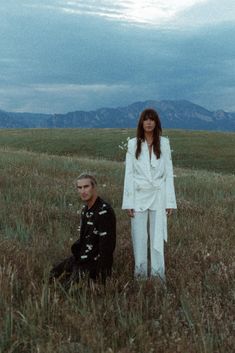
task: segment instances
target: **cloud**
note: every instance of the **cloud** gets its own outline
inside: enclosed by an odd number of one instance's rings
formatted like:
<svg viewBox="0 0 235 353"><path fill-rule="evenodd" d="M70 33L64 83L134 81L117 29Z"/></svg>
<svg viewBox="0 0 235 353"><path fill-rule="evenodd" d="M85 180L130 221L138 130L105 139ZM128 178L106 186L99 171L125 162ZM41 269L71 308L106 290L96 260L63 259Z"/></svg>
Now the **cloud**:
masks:
<svg viewBox="0 0 235 353"><path fill-rule="evenodd" d="M19 16L23 14L29 14L34 11L39 13L43 11L54 15L60 12L64 14L82 16L105 19L111 21L122 23L140 25L145 27L168 28L176 28L181 29L186 27L191 28L235 20L235 4L234 0L164 0L78 0L50 0L50 3L46 0L8 0L8 2L0 5L0 12L10 15L12 11Z"/></svg>
<svg viewBox="0 0 235 353"><path fill-rule="evenodd" d="M42 0L9 0L4 5L0 4L1 17L0 28L0 45L1 49L0 68L0 90L1 96L0 109L39 112L64 112L80 109L89 110L104 106L116 106L125 105L137 100L154 99L189 99L212 109L219 108L231 109L234 104L234 88L235 26L229 22L235 13L231 9L234 3L229 0L225 0L219 4L218 0L198 1L143 1L145 8L139 19L140 1L88 1ZM162 10L162 20L156 21L161 27L152 26L152 22ZM142 23L141 26L126 25L134 23ZM177 25L177 30L169 25ZM158 4L154 12L152 7Z"/></svg>
<svg viewBox="0 0 235 353"><path fill-rule="evenodd" d="M230 23L234 23L235 19L235 4L234 0L208 0L201 3L196 3L192 8L186 9L180 13L176 21L175 26L178 28L195 28L195 29L203 27L213 26L217 26L221 24Z"/></svg>
<svg viewBox="0 0 235 353"><path fill-rule="evenodd" d="M169 1L161 0L115 0L111 2L110 0L96 0L98 1L90 0L55 0L52 4L44 3L33 4L29 2L24 4L26 6L50 10L59 10L68 14L93 16L105 18L108 20L120 21L125 23L145 25L160 26L168 23L177 17L180 13L193 7L194 5L206 3L209 0L167 0Z"/></svg>
<svg viewBox="0 0 235 353"><path fill-rule="evenodd" d="M86 85L67 84L19 85L10 86L6 87L0 86L0 95L1 97L0 104L3 104L4 110L10 111L44 113L65 113L69 111L82 110L93 110L104 107L116 107L130 104L137 100L160 98L155 87L151 84L143 85L126 84L108 85L96 83L98 84Z"/></svg>

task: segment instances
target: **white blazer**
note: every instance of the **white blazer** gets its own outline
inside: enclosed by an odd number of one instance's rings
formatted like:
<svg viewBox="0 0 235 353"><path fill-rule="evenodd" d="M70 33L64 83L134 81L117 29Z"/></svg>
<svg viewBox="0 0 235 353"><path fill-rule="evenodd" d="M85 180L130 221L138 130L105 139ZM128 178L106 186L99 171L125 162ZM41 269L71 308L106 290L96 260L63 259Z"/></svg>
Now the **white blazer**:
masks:
<svg viewBox="0 0 235 353"><path fill-rule="evenodd" d="M150 158L148 146L146 142L142 142L141 154L137 160L135 155L137 140L136 138L130 139L128 143L128 148L126 156L126 162L124 186L122 209L133 209L136 211L144 211L148 209L156 210L156 221L157 226L153 241L153 245L156 250L160 252L163 252L162 242L163 240L167 241L167 225L166 208L177 209L176 202L173 176L173 170L169 140L161 136L160 141L161 154L158 160L152 149L151 158Z"/></svg>
<svg viewBox="0 0 235 353"><path fill-rule="evenodd" d="M124 186L122 209L133 209L136 211L143 211L147 209L161 211L165 213L165 209L168 208L177 209L175 193L173 169L171 157L171 151L168 138L164 137L160 137L160 142L161 154L158 160L152 149L151 158L150 158L148 146L146 142L142 142L141 151L138 159L136 159L135 155L137 140L136 138L130 139L128 143L128 149L126 155L125 177Z"/></svg>

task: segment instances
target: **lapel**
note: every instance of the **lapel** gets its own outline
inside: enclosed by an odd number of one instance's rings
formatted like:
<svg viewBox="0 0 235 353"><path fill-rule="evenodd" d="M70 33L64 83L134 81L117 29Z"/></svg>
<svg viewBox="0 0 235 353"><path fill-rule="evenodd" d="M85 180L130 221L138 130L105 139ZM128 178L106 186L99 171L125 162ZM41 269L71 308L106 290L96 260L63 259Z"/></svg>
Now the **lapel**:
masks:
<svg viewBox="0 0 235 353"><path fill-rule="evenodd" d="M151 164L151 163L149 152L148 146L146 141L144 141L142 145L143 161L143 165L144 163L143 167L148 176L150 180L152 179L150 166ZM152 154L151 158L153 158L153 156ZM151 152L153 153L153 151Z"/></svg>

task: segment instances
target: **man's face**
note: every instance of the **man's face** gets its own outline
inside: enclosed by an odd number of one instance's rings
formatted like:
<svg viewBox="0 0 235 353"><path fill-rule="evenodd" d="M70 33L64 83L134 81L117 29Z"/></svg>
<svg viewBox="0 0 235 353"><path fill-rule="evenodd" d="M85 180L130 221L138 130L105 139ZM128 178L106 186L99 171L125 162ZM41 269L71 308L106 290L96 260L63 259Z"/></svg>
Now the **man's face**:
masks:
<svg viewBox="0 0 235 353"><path fill-rule="evenodd" d="M92 184L90 179L82 179L77 181L77 189L80 196L82 200L82 201L87 202L91 201L96 195L96 189Z"/></svg>

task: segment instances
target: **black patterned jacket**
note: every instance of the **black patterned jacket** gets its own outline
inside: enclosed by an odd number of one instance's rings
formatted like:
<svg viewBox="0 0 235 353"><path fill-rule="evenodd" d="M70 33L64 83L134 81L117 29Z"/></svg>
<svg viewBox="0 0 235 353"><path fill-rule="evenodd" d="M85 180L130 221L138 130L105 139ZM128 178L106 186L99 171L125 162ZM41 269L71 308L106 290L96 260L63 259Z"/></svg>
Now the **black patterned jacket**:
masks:
<svg viewBox="0 0 235 353"><path fill-rule="evenodd" d="M94 277L97 277L100 273L104 281L107 275L111 275L111 271L113 262L113 254L116 243L116 219L114 211L110 205L99 197L98 196L93 206L89 209L84 205L81 213L80 236L79 240L72 245L71 250L77 261L80 266L87 270L91 269L95 273Z"/></svg>

